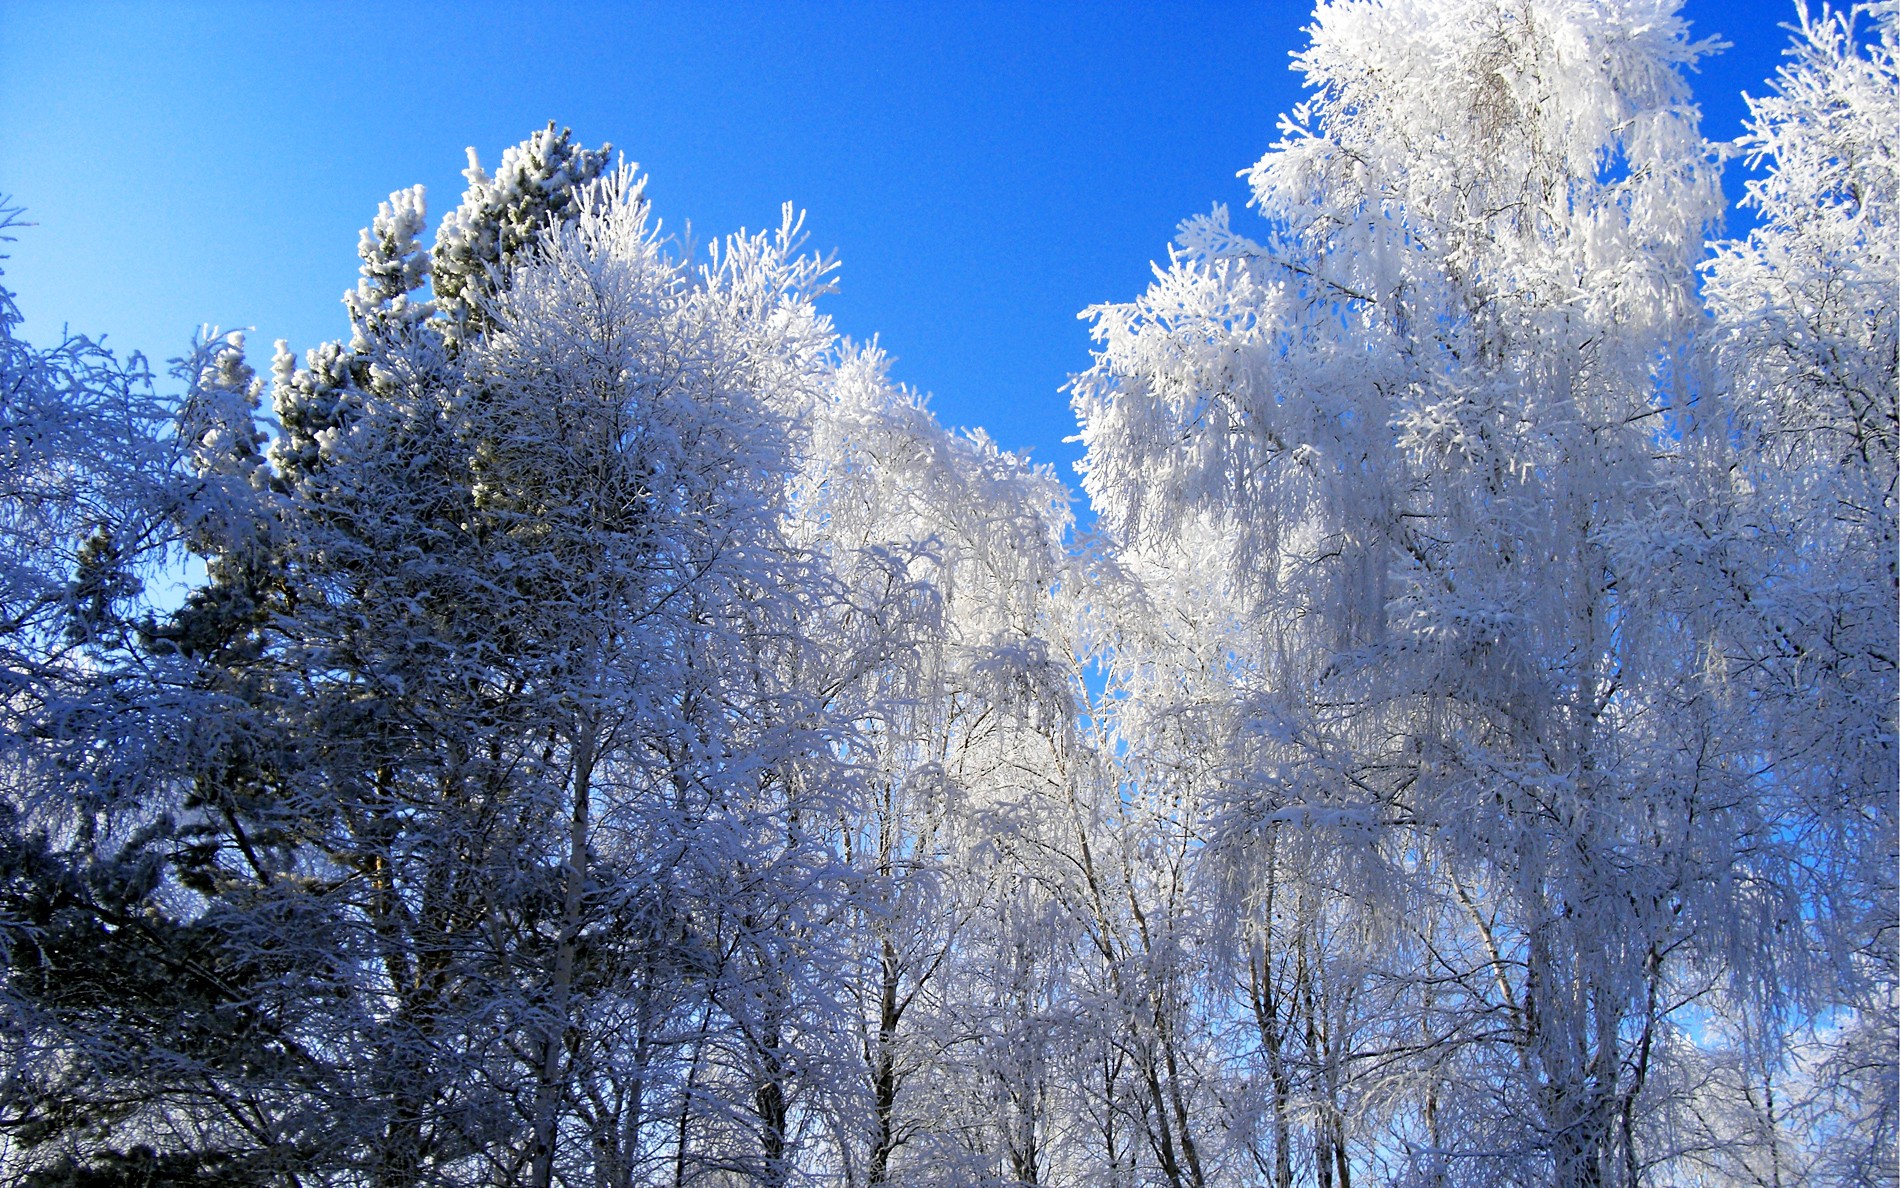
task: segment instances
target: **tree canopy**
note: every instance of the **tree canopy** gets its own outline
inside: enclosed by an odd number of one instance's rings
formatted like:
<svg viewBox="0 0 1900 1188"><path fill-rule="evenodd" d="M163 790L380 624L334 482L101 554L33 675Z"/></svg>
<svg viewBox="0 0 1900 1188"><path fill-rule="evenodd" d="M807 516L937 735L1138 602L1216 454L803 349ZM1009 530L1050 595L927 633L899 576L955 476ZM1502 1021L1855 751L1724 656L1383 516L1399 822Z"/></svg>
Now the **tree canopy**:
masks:
<svg viewBox="0 0 1900 1188"><path fill-rule="evenodd" d="M1722 238L1721 148L1702 139L1689 75L1701 54L1673 0L1323 0L1295 65L1310 91L1247 177L1253 211L1191 217L1145 293L1087 310L1098 348L1071 381L1091 527L1054 471L938 421L874 348L845 341L822 312L834 265L804 249L798 216L694 250L660 233L636 167L550 126L481 168L432 241L421 187L394 193L363 232L346 335L254 371L243 335L205 335L175 367L176 396L87 338L35 349L0 295L0 1168L18 1185L867 1185L1890 1185L1900 1181L1900 787L1900 165L1900 9L1807 12L1745 139L1753 229Z"/></svg>

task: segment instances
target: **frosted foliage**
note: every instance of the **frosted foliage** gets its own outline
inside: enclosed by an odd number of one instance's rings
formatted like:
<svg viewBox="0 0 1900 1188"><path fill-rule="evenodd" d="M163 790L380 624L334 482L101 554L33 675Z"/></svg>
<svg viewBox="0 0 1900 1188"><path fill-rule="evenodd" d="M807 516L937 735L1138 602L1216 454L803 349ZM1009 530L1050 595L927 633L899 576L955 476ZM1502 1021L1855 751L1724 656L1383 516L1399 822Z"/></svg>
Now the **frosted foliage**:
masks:
<svg viewBox="0 0 1900 1188"><path fill-rule="evenodd" d="M135 570L146 568L170 539L163 526L171 450L163 435L170 418L153 392L142 357L119 358L97 340L68 335L55 347L39 350L18 336L21 315L11 292L0 285L0 650L25 649L7 663L30 663L25 656L52 642L66 625L71 569L84 542L91 540L92 579L127 593L136 588ZM0 242L8 242L19 213L0 202Z"/></svg>
<svg viewBox="0 0 1900 1188"><path fill-rule="evenodd" d="M27 1124L0 1135L0 1166L15 1179L25 1173L15 1135L97 1087L90 1071L119 1054L113 1039L86 1008L61 1016L40 991L52 983L68 1002L91 1002L90 979L119 979L123 968L68 973L67 955L84 953L99 927L94 904L123 905L154 884L157 868L142 847L167 829L152 807L169 799L191 729L192 693L167 684L179 674L168 658L140 653L138 622L150 615L169 578L179 542L177 515L201 484L180 462L182 444L169 403L156 395L141 357L119 358L100 341L65 333L54 346L38 348L19 337L21 317L11 292L0 285L0 691L0 941L0 1113ZM61 1115L66 1125L80 1130L111 1110L78 1105ZM10 240L17 213L0 201L0 240ZM65 1128L55 1122L40 1131L57 1141Z"/></svg>
<svg viewBox="0 0 1900 1188"><path fill-rule="evenodd" d="M1767 97L1750 99L1751 127L1742 143L1766 172L1749 183L1746 204L1756 209L1762 224L1744 240L1722 244L1707 272L1722 345L1740 380L1736 409L1769 467L1867 485L1866 493L1844 493L1850 510L1856 497L1882 499L1890 527L1900 443L1900 412L1896 408L1894 285L1900 272L1900 160L1889 131L1900 119L1900 17L1890 6L1811 16ZM1878 524L1874 507L1864 507L1857 521Z"/></svg>
<svg viewBox="0 0 1900 1188"><path fill-rule="evenodd" d="M34 1018L44 1037L5 1052L28 1108L122 1090L123 1106L88 1106L36 1131L32 1167L227 1166L367 1183L570 1182L599 1168L623 1181L742 1168L781 1183L827 1096L823 1036L844 1034L832 994L842 867L809 824L839 818L858 783L838 754L851 724L791 682L836 586L785 540L792 473L808 455L808 423L829 384L834 335L813 307L830 267L799 253L794 218L770 235L732 237L702 268L675 258L651 228L637 178L549 134L508 155L497 179L476 180L455 231L487 270L447 312L416 296L437 262L421 245L421 191L394 194L361 239L362 282L346 299L352 335L295 359L279 344L271 398L282 428L271 441L240 337L209 338L182 364L177 471L153 515L180 528L206 574L174 612L119 632L144 648L101 670L103 693L121 696L118 755L147 767L143 786L115 785L116 854L63 823L63 850L8 832L4 859L77 872L52 895L79 931L46 933L32 975L9 982L8 1023ZM72 996L128 963L189 960L231 969L231 980L175 989L190 1008L244 1021L216 1039L132 1027L103 1038ZM151 923L106 958L88 958L86 923L99 912L135 911ZM34 748L69 789L81 768L44 741ZM156 766L147 735L179 724L177 755ZM104 546L94 550L98 599L115 601ZM9 912L51 909L9 882ZM76 989L58 1003L31 996L49 978ZM56 568L42 585L59 608L67 591Z"/></svg>
<svg viewBox="0 0 1900 1188"><path fill-rule="evenodd" d="M362 393L379 386L387 388L398 369L414 374L444 374L444 344L455 335L436 315L436 303L415 296L432 272L432 257L419 241L427 210L422 186L397 192L380 205L376 218L359 235L359 284L343 298L353 328L349 343L333 341L308 350L301 369L283 341L278 342L272 365L272 402L280 431L269 447L270 461L281 480L296 483L322 467L356 415ZM372 371L372 359L380 359L381 374Z"/></svg>
<svg viewBox="0 0 1900 1188"><path fill-rule="evenodd" d="M1896 625L1900 623L1898 7L1809 11L1742 144L1756 229L1715 243L1723 149L1703 142L1687 80L1702 53L1672 0L1322 0L1294 64L1309 90L1246 177L1252 210L1190 218L1143 294L1087 310L1097 349L1071 386L1094 522L1079 532L1059 477L978 431L947 429L877 347L845 341L822 310L835 263L807 251L795 209L694 251L662 233L637 172L548 125L469 181L431 243L421 187L394 192L364 228L340 337L254 373L241 336L205 331L175 368L176 399L89 339L34 349L0 288L0 1174L26 1188L169 1183L439 1188L1149 1187L1625 1188L1896 1183Z"/></svg>
<svg viewBox="0 0 1900 1188"><path fill-rule="evenodd" d="M529 517L540 526L569 521L577 543L591 549L619 533L637 534L644 565L666 564L686 576L714 533L741 542L777 517L771 494L784 486L783 469L798 452L777 409L809 402L825 342L822 326L807 318L802 327L776 335L766 368L755 367L738 319L725 320L725 294L692 283L692 276L664 256L649 227L631 175L623 172L581 190L574 220L550 232L511 273L511 286L483 306L494 327L485 337L472 404L498 431L475 444L475 505L502 519ZM697 546L654 537L672 524L709 539ZM557 555L544 556L549 565L565 565ZM505 416L493 404L506 398Z"/></svg>
<svg viewBox="0 0 1900 1188"><path fill-rule="evenodd" d="M481 309L488 329L473 352L466 400L471 497L498 584L527 596L503 613L523 658L548 673L551 709L579 756L589 755L602 789L598 804L567 809L575 831L569 871L597 871L570 904L572 945L589 920L611 920L615 904L646 912L662 903L633 873L658 860L680 864L666 890L716 936L731 930L717 992L723 1023L712 1043L733 1078L717 1092L791 1100L805 1074L776 1055L787 1033L822 1029L831 1006L808 982L827 945L810 933L831 909L827 857L799 837L798 816L825 813L841 776L825 757L832 722L803 690L786 684L802 611L796 599L824 589L786 550L779 535L789 468L805 451L800 426L782 411L809 408L823 380L829 328L809 307L824 275L799 263L791 235L730 241L722 264L694 273L665 253L650 227L637 180L624 169L578 188L568 223L548 229ZM570 1084L624 1092L621 1041L605 1027L621 991L588 1005L575 992L568 1009L582 1054L564 1062L550 1046L537 1145L548 1160L590 1160L601 1139L562 1102ZM754 1161L768 1179L796 1120L771 1109L760 1122L765 1138L749 1152L743 1118L726 1139L714 1112L685 1160ZM769 308L745 300L764 287L775 293ZM658 1158L627 1147L620 1159Z"/></svg>
<svg viewBox="0 0 1900 1188"><path fill-rule="evenodd" d="M1650 407L1649 388L1614 387L1615 373L1648 374L1664 338L1693 308L1693 288L1683 283L1717 196L1679 66L1695 57L1669 5L1627 5L1605 20L1600 5L1323 4L1311 48L1295 59L1317 93L1282 125L1285 138L1248 173L1255 204L1274 230L1262 244L1237 236L1223 210L1185 223L1172 264L1140 302L1091 310L1105 352L1076 390L1086 440L1118 443L1087 462L1087 489L1114 526L1135 540L1194 515L1219 515L1235 483L1287 510L1234 525L1238 569L1265 583L1279 575L1272 541L1312 506L1339 520L1345 491L1378 491L1404 479L1390 472L1399 449L1414 468L1445 459L1464 466L1554 470L1547 433L1532 434L1481 382L1521 386L1520 401L1560 402L1589 425ZM1589 352L1542 385L1543 345L1570 338ZM1359 506L1350 517L1361 532L1400 510ZM1586 328L1616 320L1628 333L1593 341ZM1115 385L1145 385L1144 399L1106 400ZM1168 428L1197 426L1175 450Z"/></svg>
<svg viewBox="0 0 1900 1188"><path fill-rule="evenodd" d="M1067 703L1063 661L1046 653L1048 598L1064 570L1062 540L1068 521L1068 496L1048 467L1036 468L997 446L979 430L962 436L943 431L918 399L888 384L881 356L871 351L848 358L838 371L833 398L818 411L812 467L803 478L803 512L830 547L871 548L904 564L903 577L933 592L941 614L937 680L949 679L979 687L984 700L1040 720Z"/></svg>
<svg viewBox="0 0 1900 1188"><path fill-rule="evenodd" d="M434 311L429 303L414 301L410 296L429 279L431 255L422 248L420 236L426 222L426 204L423 186L397 192L381 205L375 220L360 236L361 279L356 289L345 296L345 304L356 330L351 346L358 351L366 350L377 337L393 337L401 326L427 318Z"/></svg>
<svg viewBox="0 0 1900 1188"><path fill-rule="evenodd" d="M308 351L301 369L286 344L280 339L272 363L271 403L282 430L267 448L275 470L291 482L321 466L326 446L333 443L345 420L352 358L342 343L331 342Z"/></svg>
<svg viewBox="0 0 1900 1188"><path fill-rule="evenodd" d="M1745 146L1764 169L1747 191L1761 222L1745 239L1720 244L1707 272L1716 355L1731 383L1730 412L1744 448L1733 526L1721 541L1736 605L1725 640L1738 679L1749 691L1752 727L1771 768L1770 790L1790 873L1818 908L1803 915L1815 933L1826 1001L1840 996L1855 1009L1842 1027L1824 1031L1806 1097L1816 1133L1827 1133L1825 1172L1847 1183L1891 1183L1900 1173L1900 1003L1896 1003L1896 808L1900 747L1896 745L1896 625L1900 619L1900 239L1900 170L1892 130L1900 125L1900 15L1891 4L1803 14L1800 36L1766 97L1753 99Z"/></svg>
<svg viewBox="0 0 1900 1188"><path fill-rule="evenodd" d="M1074 709L1063 615L1054 590L1063 573L1067 494L1048 468L1033 468L977 433L953 434L939 426L920 398L892 384L876 350L847 349L813 415L810 454L796 481L791 532L836 574L845 597L825 624L823 663L809 675L861 729L852 746L870 785L861 811L843 826L840 842L866 877L850 920L858 957L844 988L857 1013L859 1097L847 1098L857 1137L846 1149L873 1183L964 1183L1010 1165L1002 1133L1025 1124L1023 1114L999 1114L988 1105L1007 1069L1033 1068L1047 1036L1020 1037L1003 1060L980 1035L1008 1035L1013 1011L1039 1012L1030 984L971 997L1011 930L1047 911L1045 897L1016 899L1002 892L1021 871L1006 855L1052 790L1054 755L1065 752Z"/></svg>
<svg viewBox="0 0 1900 1188"><path fill-rule="evenodd" d="M1682 528L1675 497L1700 471L1687 352L1697 324L1694 265L1719 196L1682 71L1698 54L1672 4L1323 3L1297 66L1315 91L1247 176L1268 234L1245 239L1221 210L1185 224L1169 265L1139 301L1093 309L1098 361L1073 386L1087 454L1083 483L1153 609L1113 629L1117 725L1138 771L1192 772L1235 840L1281 821L1375 841L1367 895L1394 911L1418 895L1444 912L1412 911L1381 978L1390 986L1425 975L1402 963L1462 951L1453 981L1410 1009L1448 1035L1493 1018L1494 1040L1447 1052L1427 1111L1436 1127L1459 1117L1467 1159L1446 1165L1415 1132L1405 1175L1508 1179L1520 1150L1535 1150L1558 1184L1636 1180L1648 1054L1667 989L1759 920L1725 897L1744 756L1717 733L1721 690L1706 679L1707 617L1687 614L1674 581L1651 561Z"/></svg>
<svg viewBox="0 0 1900 1188"><path fill-rule="evenodd" d="M569 131L555 132L553 123L520 145L506 149L494 175L484 172L472 148L465 173L468 183L461 206L442 222L431 258L436 301L454 318L468 315L495 273L551 223L567 221L577 188L606 171L611 157L611 145L595 150L573 145ZM387 230L382 226L371 229L379 242L402 223L403 204L398 203ZM419 197L414 213L420 214Z"/></svg>

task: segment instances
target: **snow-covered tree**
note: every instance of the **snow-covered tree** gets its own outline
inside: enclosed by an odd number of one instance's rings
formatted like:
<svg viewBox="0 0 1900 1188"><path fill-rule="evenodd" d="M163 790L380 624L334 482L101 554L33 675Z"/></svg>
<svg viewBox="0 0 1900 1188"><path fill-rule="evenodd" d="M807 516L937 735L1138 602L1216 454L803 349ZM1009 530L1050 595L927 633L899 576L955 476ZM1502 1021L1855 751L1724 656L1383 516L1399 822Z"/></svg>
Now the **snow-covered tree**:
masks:
<svg viewBox="0 0 1900 1188"><path fill-rule="evenodd" d="M164 1006L146 1005L147 1027L127 1027L118 1077L139 1066L164 1116L123 1115L119 1133L42 1149L78 1174L128 1156L125 1125L157 1160L216 1157L236 1175L298 1174L386 1184L644 1178L657 1167L749 1169L781 1182L794 1164L797 1099L809 1074L799 1036L826 1034L822 919L837 886L822 828L853 786L836 755L833 720L788 681L806 612L830 587L780 536L802 421L826 375L829 327L811 311L825 268L798 255L791 235L736 238L702 270L668 254L631 172L608 173L551 131L506 158L498 180L479 179L445 240L461 281L449 308L422 296L435 259L420 246L421 192L396 194L362 238L363 282L348 298L353 337L312 351L301 369L280 350L273 399L282 430L267 452L252 419L258 395L237 341L210 343L193 366L181 420L196 497L175 514L208 579L145 638L150 660L182 667L195 718L168 833L130 897L149 918L200 937L208 965L228 970L202 1009L276 1054L179 1044Z"/></svg>
<svg viewBox="0 0 1900 1188"><path fill-rule="evenodd" d="M860 1087L847 1104L848 1179L868 1184L978 1182L1036 1162L1031 1143L1001 1139L1009 1124L996 1109L1004 1061L1030 1058L1047 1043L1047 1035L997 1032L1011 1013L1033 1008L1025 997L978 991L991 976L993 945L1038 898L1003 894L1022 880L1013 843L1060 772L1075 714L1060 585L1068 497L1052 474L998 448L983 434L957 435L942 428L918 398L891 383L875 350L847 354L814 417L811 451L801 481L794 532L833 571L846 596L828 623L814 623L812 680L859 729L853 745L868 784L866 799L839 826L839 848L862 880L850 916L857 952L847 984L859 1013Z"/></svg>
<svg viewBox="0 0 1900 1188"><path fill-rule="evenodd" d="M1763 875L1789 894L1788 919L1802 921L1815 950L1759 971L1760 1004L1744 1048L1782 1055L1776 1027L1799 1030L1804 1018L1828 1037L1826 1058L1799 1044L1806 1070L1755 1065L1784 1075L1782 1115L1827 1138L1827 1174L1844 1183L1892 1183L1900 1131L1900 1032L1896 815L1900 759L1896 736L1900 555L1900 169L1892 131L1900 122L1900 14L1892 5L1802 13L1799 35L1768 96L1750 100L1752 120L1742 143L1762 170L1747 192L1760 224L1744 239L1720 244L1707 273L1717 359L1730 392L1729 415L1739 448L1731 517L1709 524L1713 558L1703 577L1730 605L1723 641L1727 666L1746 693L1744 729L1754 734L1763 765L1756 782L1774 825L1763 840Z"/></svg>
<svg viewBox="0 0 1900 1188"><path fill-rule="evenodd" d="M179 1011L163 1040L167 1052L240 1061L257 1055L256 1035L225 1035L190 1013L206 1005L205 945L190 925L144 916L168 852L177 845L174 786L188 752L195 698L181 684L179 666L138 653L139 626L177 553L179 509L205 493L197 476L179 467L182 453L219 448L176 433L140 358L120 359L98 342L70 335L52 349L36 349L18 336L20 316L11 293L0 288L0 688L0 1047L0 1162L16 1175L36 1164L76 1167L82 1152L103 1150L134 1170L141 1165L127 1130L160 1144L188 1131L168 1108L163 1087L136 1079L146 1048L136 1036L145 1017ZM191 1149L163 1166L184 1175L221 1164L224 1144L216 1127L190 1134ZM0 210L0 233L16 225L13 212Z"/></svg>
<svg viewBox="0 0 1900 1188"><path fill-rule="evenodd" d="M1811 13L1744 140L1758 227L1710 249L1721 151L1702 141L1686 76L1702 53L1672 0L1322 0L1296 65L1311 89L1247 176L1259 230L1243 235L1224 208L1189 221L1146 294L1090 310L1099 351L1072 385L1095 527L1076 537L1058 478L975 431L953 432L819 312L833 265L804 251L795 215L691 259L659 230L637 173L550 126L481 169L431 243L421 187L392 194L362 234L346 335L254 375L241 335L204 334L161 401L142 370L83 338L36 351L0 293L0 1171L25 1188L114 1184L1002 1186L1892 1184L1896 1178L1896 632L1900 630L1900 185L1895 5Z"/></svg>
<svg viewBox="0 0 1900 1188"><path fill-rule="evenodd" d="M1224 210L1187 223L1171 265L1137 303L1095 309L1098 364L1076 382L1088 491L1129 570L1159 600L1129 653L1114 653L1114 700L1129 753L1197 781L1228 840L1286 821L1326 832L1335 851L1363 848L1347 886L1315 889L1378 901L1414 932L1364 979L1408 991L1424 1033L1403 1108L1380 1133L1335 1133L1326 1143L1403 1178L1481 1182L1634 1183L1645 1175L1646 1086L1659 1035L1701 971L1768 923L1733 894L1734 841L1747 826L1742 744L1717 732L1719 689L1703 660L1709 623L1680 607L1654 561L1682 529L1678 495L1696 471L1695 265L1718 195L1683 72L1699 53L1672 4L1356 2L1321 4L1309 48L1295 59L1314 91L1248 176L1268 234L1256 243L1232 230ZM1348 1047L1338 1069L1369 1067Z"/></svg>

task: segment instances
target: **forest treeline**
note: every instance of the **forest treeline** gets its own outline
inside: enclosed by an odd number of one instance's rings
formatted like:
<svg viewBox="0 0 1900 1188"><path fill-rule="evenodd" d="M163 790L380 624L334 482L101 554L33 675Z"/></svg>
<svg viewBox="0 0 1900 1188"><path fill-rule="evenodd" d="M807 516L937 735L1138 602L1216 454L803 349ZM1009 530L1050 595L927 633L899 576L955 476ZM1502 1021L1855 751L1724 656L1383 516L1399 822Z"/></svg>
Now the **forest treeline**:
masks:
<svg viewBox="0 0 1900 1188"><path fill-rule="evenodd" d="M1252 212L1191 218L1145 294L1089 310L1098 350L1071 384L1092 526L1077 531L1063 481L976 433L952 433L820 312L831 265L802 250L797 220L690 255L658 231L637 173L550 126L481 169L427 244L421 188L394 194L363 233L347 336L255 372L241 336L208 337L179 365L175 394L86 338L30 347L9 294L0 320L0 1182L19 1188L835 1185L1491 1186L1892 1185L1896 1182L1896 663L1900 416L1900 6L1809 13L1745 138L1753 229L1721 239L1723 150L1702 139L1688 72L1702 53L1670 0L1323 0L1296 64L1310 90L1248 177Z"/></svg>

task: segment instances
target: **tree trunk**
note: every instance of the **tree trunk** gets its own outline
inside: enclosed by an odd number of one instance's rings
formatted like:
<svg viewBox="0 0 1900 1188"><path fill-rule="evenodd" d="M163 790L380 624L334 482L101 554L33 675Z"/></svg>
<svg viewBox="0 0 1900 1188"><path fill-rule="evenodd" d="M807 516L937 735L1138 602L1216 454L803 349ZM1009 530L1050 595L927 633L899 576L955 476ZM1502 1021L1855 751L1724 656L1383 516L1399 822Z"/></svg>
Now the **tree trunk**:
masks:
<svg viewBox="0 0 1900 1188"><path fill-rule="evenodd" d="M541 1067L536 1099L530 1188L551 1188L559 1107L566 1087L560 1069L570 1028L571 992L586 879L591 779L597 756L597 738L590 726L576 731L574 761L573 791L562 927L556 955L555 976L540 1044Z"/></svg>

